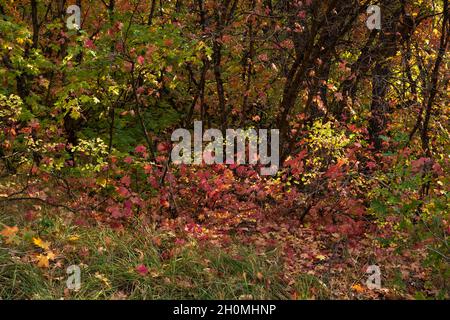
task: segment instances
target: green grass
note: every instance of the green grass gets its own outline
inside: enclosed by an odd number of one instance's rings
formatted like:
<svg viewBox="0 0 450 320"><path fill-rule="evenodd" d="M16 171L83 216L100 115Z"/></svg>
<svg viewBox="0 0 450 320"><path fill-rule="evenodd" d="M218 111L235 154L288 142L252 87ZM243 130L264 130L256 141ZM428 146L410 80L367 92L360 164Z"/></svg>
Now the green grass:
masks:
<svg viewBox="0 0 450 320"><path fill-rule="evenodd" d="M175 235L170 232L163 233L144 228L138 228L120 233L105 227L75 227L63 222L61 218L47 216L31 224L21 225L23 221L17 221L20 229L19 240L15 245L0 243L0 299L112 299L118 298L135 299L289 299L295 289L299 298L308 298L310 289L319 283L310 277L300 276L295 284L288 285L283 277L284 272L279 250L275 249L266 252L258 253L251 247L235 243L226 250L210 245L203 245L193 240L182 246L174 244ZM37 267L36 263L27 259L41 250L32 245L30 240L35 233L51 243L51 248L57 256L48 269ZM78 292L66 290L66 268L71 265L81 265L81 288ZM145 276L139 274L134 268L142 263L151 271ZM11 225L11 219L0 218L0 222ZM75 241L67 240L76 233L79 239ZM156 236L162 241L156 245L153 240ZM172 251L172 255L167 258L163 254Z"/></svg>

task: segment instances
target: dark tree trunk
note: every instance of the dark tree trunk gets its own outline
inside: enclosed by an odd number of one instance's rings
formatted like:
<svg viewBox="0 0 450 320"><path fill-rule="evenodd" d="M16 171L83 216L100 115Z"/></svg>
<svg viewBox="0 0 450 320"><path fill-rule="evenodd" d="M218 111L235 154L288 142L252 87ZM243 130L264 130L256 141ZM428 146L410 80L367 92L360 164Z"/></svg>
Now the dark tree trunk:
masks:
<svg viewBox="0 0 450 320"><path fill-rule="evenodd" d="M439 47L438 49L438 53L431 76L430 91L428 95L427 104L426 106L424 123L422 129L421 135L422 143L422 147L427 156L431 158L431 151L429 143L429 134L428 130L435 98L437 94L437 88L439 77L439 71L445 55L447 48L450 36L449 31L450 26L449 19L449 7L448 0L444 0L444 16L442 24L442 30Z"/></svg>
<svg viewBox="0 0 450 320"><path fill-rule="evenodd" d="M32 40L32 48L34 48L34 49L38 47L39 35L39 28L38 15L37 0L31 0L32 20L32 27L33 31Z"/></svg>
<svg viewBox="0 0 450 320"><path fill-rule="evenodd" d="M149 26L152 25L153 20L154 16L154 13L156 5L156 0L152 0L150 10L148 21L148 23L147 23Z"/></svg>
<svg viewBox="0 0 450 320"><path fill-rule="evenodd" d="M387 126L387 116L389 112L389 104L387 97L390 87L389 83L392 74L391 69L388 61L395 56L398 50L398 42L397 35L398 27L402 10L401 5L398 1L385 0L382 2L381 11L384 13L379 40L378 53L375 57L375 64L372 75L372 88L371 115L369 121L369 131L370 139L376 150L380 149L382 145L382 140L380 136L383 134Z"/></svg>

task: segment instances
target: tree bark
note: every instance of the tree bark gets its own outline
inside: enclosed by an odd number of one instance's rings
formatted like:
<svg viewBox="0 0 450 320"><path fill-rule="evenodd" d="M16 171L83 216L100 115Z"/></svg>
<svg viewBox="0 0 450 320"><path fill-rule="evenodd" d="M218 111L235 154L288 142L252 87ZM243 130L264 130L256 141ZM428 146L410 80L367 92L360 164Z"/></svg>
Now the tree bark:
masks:
<svg viewBox="0 0 450 320"><path fill-rule="evenodd" d="M381 10L385 16L379 38L378 53L375 57L376 62L372 74L372 88L371 115L369 121L369 130L370 140L373 144L375 150L379 150L382 145L382 140L380 136L383 134L387 126L387 117L390 108L387 100L387 96L389 91L389 81L392 75L391 68L388 61L396 55L398 48L397 32L401 14L401 6L398 1L384 0L382 3Z"/></svg>
<svg viewBox="0 0 450 320"><path fill-rule="evenodd" d="M447 49L449 38L449 9L448 0L444 0L444 16L442 24L442 30L438 52L437 56L432 73L430 87L430 91L428 97L424 122L422 129L421 137L422 143L422 147L427 156L431 158L431 151L429 143L429 134L428 130L435 98L437 94L437 89L439 77L439 71L445 55Z"/></svg>

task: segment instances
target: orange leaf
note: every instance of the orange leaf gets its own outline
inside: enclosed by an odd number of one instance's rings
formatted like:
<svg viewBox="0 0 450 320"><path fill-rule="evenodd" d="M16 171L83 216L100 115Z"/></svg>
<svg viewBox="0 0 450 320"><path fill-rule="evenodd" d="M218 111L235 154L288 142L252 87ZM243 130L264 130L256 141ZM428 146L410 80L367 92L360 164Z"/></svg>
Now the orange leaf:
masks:
<svg viewBox="0 0 450 320"><path fill-rule="evenodd" d="M0 235L5 236L3 237L8 237L8 238L15 235L19 230L17 226L11 227L6 226L0 233Z"/></svg>
<svg viewBox="0 0 450 320"><path fill-rule="evenodd" d="M364 288L359 284L354 284L351 288L358 293L362 293L364 290Z"/></svg>

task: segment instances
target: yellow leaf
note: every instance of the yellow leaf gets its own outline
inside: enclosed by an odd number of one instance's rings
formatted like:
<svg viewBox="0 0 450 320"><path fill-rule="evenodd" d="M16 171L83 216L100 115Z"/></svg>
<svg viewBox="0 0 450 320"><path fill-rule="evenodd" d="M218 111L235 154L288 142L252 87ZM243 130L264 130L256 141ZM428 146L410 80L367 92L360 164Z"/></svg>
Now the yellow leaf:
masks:
<svg viewBox="0 0 450 320"><path fill-rule="evenodd" d="M55 260L56 256L55 255L52 251L49 251L47 254L47 256L48 260L52 260L51 261Z"/></svg>
<svg viewBox="0 0 450 320"><path fill-rule="evenodd" d="M71 118L73 118L75 120L79 119L81 115L81 114L77 109L73 108L72 109L70 114Z"/></svg>
<svg viewBox="0 0 450 320"><path fill-rule="evenodd" d="M326 260L326 256L322 255L317 255L316 257L317 259L322 261L325 260Z"/></svg>
<svg viewBox="0 0 450 320"><path fill-rule="evenodd" d="M49 258L45 255L40 254L40 255L37 256L37 263L38 267L43 268L48 268L49 266Z"/></svg>
<svg viewBox="0 0 450 320"><path fill-rule="evenodd" d="M74 236L71 236L67 239L70 241L74 241L72 242L79 240L80 237L77 235L72 235Z"/></svg>
<svg viewBox="0 0 450 320"><path fill-rule="evenodd" d="M111 285L111 284L108 278L107 278L102 274L101 274L98 272L95 273L95 278L96 278L103 282L106 286L110 287Z"/></svg>
<svg viewBox="0 0 450 320"><path fill-rule="evenodd" d="M107 185L107 180L104 178L98 178L96 181L96 182L99 186L106 187Z"/></svg>
<svg viewBox="0 0 450 320"><path fill-rule="evenodd" d="M45 250L49 250L50 244L51 243L41 240L43 239L37 238L33 238L33 243L37 246Z"/></svg>

